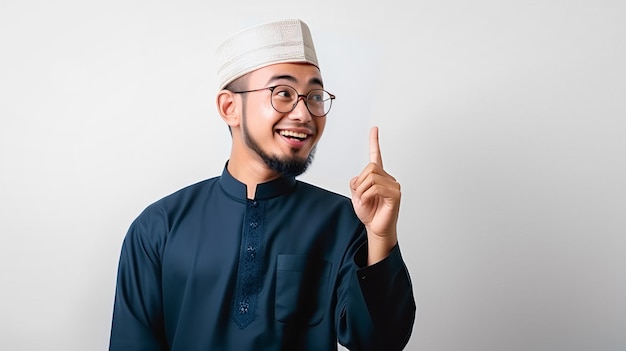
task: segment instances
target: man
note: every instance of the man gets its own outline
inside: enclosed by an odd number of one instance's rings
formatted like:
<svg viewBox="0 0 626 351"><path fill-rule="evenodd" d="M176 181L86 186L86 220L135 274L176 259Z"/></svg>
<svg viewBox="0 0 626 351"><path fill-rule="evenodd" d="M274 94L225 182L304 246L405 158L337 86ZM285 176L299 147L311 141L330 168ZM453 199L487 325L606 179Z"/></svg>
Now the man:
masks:
<svg viewBox="0 0 626 351"><path fill-rule="evenodd" d="M398 247L396 230L400 201L400 185L383 168L376 127L370 133L370 162L361 173L350 181L351 199L294 179L307 169L325 126L325 120L335 96L325 91L310 33L306 24L299 20L286 20L253 27L234 35L219 47L218 52L222 65L218 70L220 90L217 95L217 108L232 134L232 150L222 175L187 187L149 206L132 224L124 241L120 259L109 350L170 350L174 351L215 350L336 350L338 341L351 350L400 350L408 343L415 315L415 305L409 276Z"/></svg>

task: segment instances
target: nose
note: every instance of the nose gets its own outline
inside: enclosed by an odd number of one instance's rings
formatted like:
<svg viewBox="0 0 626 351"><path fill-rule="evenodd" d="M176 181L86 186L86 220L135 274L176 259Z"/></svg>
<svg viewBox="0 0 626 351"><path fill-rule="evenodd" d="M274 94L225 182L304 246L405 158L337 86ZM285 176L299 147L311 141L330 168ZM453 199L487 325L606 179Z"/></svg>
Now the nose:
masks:
<svg viewBox="0 0 626 351"><path fill-rule="evenodd" d="M289 119L297 120L303 123L309 122L313 118L309 111L306 105L306 96L299 95L294 108L289 115ZM299 103L302 99L302 104Z"/></svg>

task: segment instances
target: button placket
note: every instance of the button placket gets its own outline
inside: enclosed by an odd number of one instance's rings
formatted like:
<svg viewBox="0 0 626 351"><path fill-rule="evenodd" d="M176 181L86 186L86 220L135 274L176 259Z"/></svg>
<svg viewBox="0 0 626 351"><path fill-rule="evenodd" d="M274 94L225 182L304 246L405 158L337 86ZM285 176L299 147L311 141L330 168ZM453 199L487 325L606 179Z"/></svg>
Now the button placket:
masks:
<svg viewBox="0 0 626 351"><path fill-rule="evenodd" d="M263 252L261 247L264 231L263 223L264 209L263 203L256 200L251 200L247 202L246 211L244 218L244 226L242 231L241 246L232 314L235 323L242 329L249 325L254 320L259 291L262 279L260 270Z"/></svg>

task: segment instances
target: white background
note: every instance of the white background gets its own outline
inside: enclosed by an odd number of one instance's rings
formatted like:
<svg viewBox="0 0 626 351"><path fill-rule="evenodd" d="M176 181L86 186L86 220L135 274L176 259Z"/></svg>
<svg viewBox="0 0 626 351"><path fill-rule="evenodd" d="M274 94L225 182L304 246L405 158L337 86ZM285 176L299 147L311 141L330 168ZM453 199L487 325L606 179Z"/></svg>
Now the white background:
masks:
<svg viewBox="0 0 626 351"><path fill-rule="evenodd" d="M214 49L224 37L247 26L282 18L303 18L311 27L327 88L338 96L313 165L303 179L347 195L349 179L366 164L368 127L379 124L384 165L403 185L400 225L401 246L411 274L419 310L408 350L446 351L457 350L626 350L626 47L626 3L622 1L457 1L316 1L312 2L258 1L0 1L0 350L103 350L107 349L119 248L130 222L150 203L182 187L219 174L229 153L230 137L214 106L216 89Z"/></svg>

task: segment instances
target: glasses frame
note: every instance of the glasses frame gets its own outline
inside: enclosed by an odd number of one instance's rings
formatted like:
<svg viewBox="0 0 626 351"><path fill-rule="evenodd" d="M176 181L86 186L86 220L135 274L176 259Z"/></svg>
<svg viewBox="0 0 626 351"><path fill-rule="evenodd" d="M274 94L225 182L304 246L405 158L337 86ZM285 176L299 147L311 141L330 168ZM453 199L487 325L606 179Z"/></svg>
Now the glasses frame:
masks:
<svg viewBox="0 0 626 351"><path fill-rule="evenodd" d="M270 95L270 102L275 111L282 113L289 113L294 110L301 99L303 100L306 107L309 112L312 116L319 117L325 117L330 111L332 107L332 103L336 96L327 91L323 89L314 89L310 91L306 95L300 94L296 89L291 86L284 84L281 84L273 86L256 89L241 91L231 91L236 94L241 94L261 91L265 90L269 90L273 94L274 90L278 87L284 86L293 89L296 93L297 97L290 110L288 111L279 111L274 105L272 95ZM314 92L320 90L324 92L329 95L330 99L330 104L327 112L322 115L318 115L312 112L307 102L310 94Z"/></svg>

